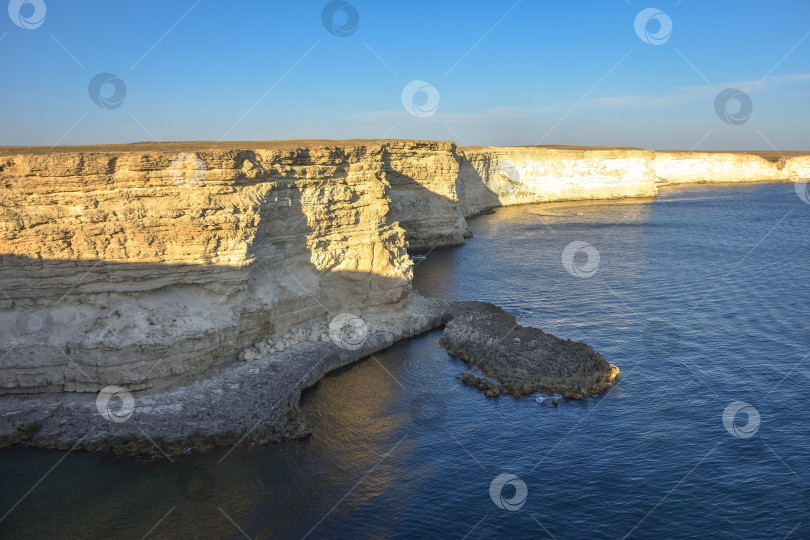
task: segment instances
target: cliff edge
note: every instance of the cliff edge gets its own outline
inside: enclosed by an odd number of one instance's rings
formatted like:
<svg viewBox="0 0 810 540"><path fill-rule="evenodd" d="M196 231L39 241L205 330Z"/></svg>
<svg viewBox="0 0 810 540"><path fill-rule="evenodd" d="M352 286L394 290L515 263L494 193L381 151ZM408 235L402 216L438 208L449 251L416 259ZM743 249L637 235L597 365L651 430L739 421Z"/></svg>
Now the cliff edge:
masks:
<svg viewBox="0 0 810 540"><path fill-rule="evenodd" d="M464 243L467 217L496 206L553 201L655 196L660 185L690 182L795 181L810 176L810 157L764 157L751 154L664 152L630 148L496 147L459 147L449 141L327 141L146 143L94 147L0 148L0 377L0 393L95 392L114 384L133 390L158 389L192 381L234 362L242 349L283 337L295 328L323 326L342 313L371 317L400 310L409 295L412 270L407 251Z"/></svg>

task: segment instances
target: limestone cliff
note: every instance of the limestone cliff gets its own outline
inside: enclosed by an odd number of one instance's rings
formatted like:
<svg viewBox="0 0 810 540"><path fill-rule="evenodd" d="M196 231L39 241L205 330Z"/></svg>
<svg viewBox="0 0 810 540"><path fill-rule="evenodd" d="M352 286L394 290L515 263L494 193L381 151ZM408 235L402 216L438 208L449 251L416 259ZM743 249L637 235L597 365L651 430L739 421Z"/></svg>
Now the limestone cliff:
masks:
<svg viewBox="0 0 810 540"><path fill-rule="evenodd" d="M341 313L372 314L399 310L410 290L411 266L406 250L463 243L467 230L466 217L495 206L565 200L655 196L660 183L798 180L810 176L810 157L768 159L750 154L656 152L640 149L458 147L450 142L412 141L289 141L274 143L156 143L99 147L0 148L0 393L95 391L112 384L138 390L192 379L235 360L240 349L260 338L279 335L294 327Z"/></svg>
<svg viewBox="0 0 810 540"><path fill-rule="evenodd" d="M656 183L669 185L689 183L729 183L795 181L810 175L810 159L806 156L786 157L778 155L771 160L756 154L721 152L657 152L652 165Z"/></svg>
<svg viewBox="0 0 810 540"><path fill-rule="evenodd" d="M795 182L807 182L810 178L810 156L797 156L786 159L785 162L784 170L789 180Z"/></svg>
<svg viewBox="0 0 810 540"><path fill-rule="evenodd" d="M784 161L776 164L756 155L746 154L719 153L683 152L661 152L656 154L653 164L656 181L663 184L700 183L733 183L782 180L787 178L784 168Z"/></svg>
<svg viewBox="0 0 810 540"><path fill-rule="evenodd" d="M402 228L392 219L390 189L382 173L380 144L231 150L201 150L195 153L153 152L96 152L12 155L0 158L0 290L0 326L4 331L0 345L0 392L96 390L110 383L137 389L202 373L218 364L232 360L239 348L261 335L281 334L289 327L337 312L397 306L409 293L411 272Z"/></svg>
<svg viewBox="0 0 810 540"><path fill-rule="evenodd" d="M465 219L464 205L458 196L463 180L460 176L462 160L454 143L399 143L386 145L382 152L382 176L391 188L391 217L404 228L410 249L424 249L440 245L456 245L464 243L464 237L468 232ZM487 189L478 181L479 189Z"/></svg>
<svg viewBox="0 0 810 540"><path fill-rule="evenodd" d="M654 151L635 149L593 149L526 147L497 148L489 147L469 147L463 149L467 161L462 179L465 190L464 199L468 214L490 206L571 200L598 199L611 199L629 197L651 197L656 195L657 191L651 166L654 156ZM486 194L475 188L480 182L487 188Z"/></svg>

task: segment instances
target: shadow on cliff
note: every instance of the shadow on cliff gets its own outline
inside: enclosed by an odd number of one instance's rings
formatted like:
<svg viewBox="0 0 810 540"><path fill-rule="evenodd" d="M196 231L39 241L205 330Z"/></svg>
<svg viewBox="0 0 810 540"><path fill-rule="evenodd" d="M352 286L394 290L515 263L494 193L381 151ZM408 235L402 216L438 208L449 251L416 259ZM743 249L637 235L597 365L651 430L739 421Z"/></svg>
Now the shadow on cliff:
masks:
<svg viewBox="0 0 810 540"><path fill-rule="evenodd" d="M382 175L391 187L391 211L392 219L399 222L405 230L410 249L421 250L444 246L462 245L470 233L466 223L466 218L490 208L501 206L497 194L488 188L484 180L466 156L453 143L448 154L457 165L450 172L455 178L446 195L433 191L426 186L435 182L430 176L433 170L429 166L421 169L427 172L421 181L396 164L406 164L407 160L396 160L387 145L381 146ZM440 178L436 187L442 187ZM437 169L436 174L440 175L442 171Z"/></svg>
<svg viewBox="0 0 810 540"><path fill-rule="evenodd" d="M311 266L308 275L321 276L317 284L283 269L277 273L281 279L264 288L246 284L261 280L248 271L245 285L223 293L219 276L242 274L243 270L213 265L154 264L64 260L42 260L0 254L0 268L30 269L24 273L32 283L42 276L70 269L76 278L72 292L65 286L45 301L37 301L31 288L5 289L9 297L0 311L0 394L52 392L96 392L108 385L123 386L130 390L157 389L188 382L212 373L235 360L239 351L261 339L275 338L294 328L320 320L327 323L341 312L364 317L365 312L382 312L397 305L410 288L410 280L350 271L318 272ZM94 293L106 283L126 280L129 274L145 292ZM204 276L210 282L193 284L167 283L166 276ZM252 295L278 294L278 301L267 301L265 311ZM374 298L377 303L362 307L363 299ZM159 284L143 275L148 273L158 277ZM356 297L348 298L348 291L358 292ZM394 299L390 305L382 299Z"/></svg>
<svg viewBox="0 0 810 540"><path fill-rule="evenodd" d="M257 224L246 251L244 265L180 264L39 258L0 253L0 331L0 393L80 391L95 392L107 385L120 385L132 390L161 387L193 380L235 360L240 349L260 339L275 337L305 323L330 319L343 312L358 315L395 308L408 296L411 277L407 255L398 231L384 215L378 223L370 222L362 199L379 195L361 192L348 182L349 156L344 154L331 177L321 181L302 180L297 168L314 164L308 149L298 152L288 172L264 171L256 178L236 179L238 189L257 190L252 210L257 214ZM253 152L241 152L245 168L262 167ZM341 192L338 201L322 196L327 187L330 193ZM202 235L211 224L197 223ZM226 209L233 214L245 210Z"/></svg>
<svg viewBox="0 0 810 540"><path fill-rule="evenodd" d="M197 378L235 360L239 351L257 340L278 336L299 325L336 316L344 312L360 314L397 308L410 292L411 264L395 223L400 222L412 249L461 244L467 231L465 217L487 207L498 206L497 197L454 144L450 147L452 184L445 195L430 190L432 162L406 170L404 161L396 159L389 144L380 144L381 169L349 179L350 167L366 149L327 148L331 169L326 176L309 176L307 167L322 167L324 155L314 156L309 148L297 148L269 163L252 151L235 152L235 168L243 172L228 191L210 191L211 210L190 224L198 230L207 256L221 251L224 239L217 235L218 219L236 219L239 213L254 212L257 227L250 236L242 264L196 264L57 259L0 254L0 335L0 393L79 391L95 392L106 385L120 385L132 390L161 387ZM391 196L389 211L379 214L379 199ZM177 209L183 211L187 198L177 196ZM227 194L250 194L249 202ZM416 153L417 159L430 160L433 156ZM415 179L414 171L423 171L425 175Z"/></svg>

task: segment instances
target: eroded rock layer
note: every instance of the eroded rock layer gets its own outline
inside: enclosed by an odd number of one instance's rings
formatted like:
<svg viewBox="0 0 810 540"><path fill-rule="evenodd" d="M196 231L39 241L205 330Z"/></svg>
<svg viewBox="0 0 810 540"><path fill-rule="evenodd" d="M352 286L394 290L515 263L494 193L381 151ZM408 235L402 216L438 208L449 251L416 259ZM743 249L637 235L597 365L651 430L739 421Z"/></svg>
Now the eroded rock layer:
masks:
<svg viewBox="0 0 810 540"><path fill-rule="evenodd" d="M198 375L219 364L233 360L238 349L259 335L271 335L336 312L396 308L409 293L411 273L403 231L391 214L390 186L383 176L380 144L335 147L210 151L191 153L96 153L9 156L0 159L0 290L0 327L4 331L0 352L6 358L0 369L0 392L95 390L112 383L139 389Z"/></svg>
<svg viewBox="0 0 810 540"><path fill-rule="evenodd" d="M429 299L411 293L398 311L366 317L360 339L349 343L334 335L330 341L302 341L273 354L264 354L243 363L232 363L210 376L164 390L131 393L118 386L96 394L76 393L52 395L4 395L0 400L0 447L23 442L38 447L114 452L120 454L178 455L223 446L251 445L305 436L310 433L298 408L301 391L319 380L324 374L393 344L399 340L446 324L442 340L453 352L502 379L509 392L516 396L539 390L565 393L566 397L579 398L605 389L619 372L588 346L559 339L535 329L516 326L515 319L493 304ZM443 418L434 415L444 405L433 393L416 394L407 408L415 424L432 425ZM526 337L525 345L511 343L515 334ZM498 395L500 387L496 386L487 395Z"/></svg>
<svg viewBox="0 0 810 540"><path fill-rule="evenodd" d="M274 143L166 143L70 148L0 148L0 393L95 392L108 385L122 385L133 391L194 380L237 359L238 352L258 339L266 340L303 325L324 324L339 313L370 314L398 311L410 292L411 264L406 250L463 243L468 231L465 218L494 206L564 200L654 196L662 183L801 180L810 176L810 157L763 158L752 154L655 152L639 149L457 147L454 143L425 141L291 141Z"/></svg>
<svg viewBox="0 0 810 540"><path fill-rule="evenodd" d="M770 182L779 181L801 181L810 177L810 157L806 156L787 157L778 153L770 159L754 154L711 152L657 152L652 165L656 182L660 184Z"/></svg>
<svg viewBox="0 0 810 540"><path fill-rule="evenodd" d="M600 199L612 199L628 197L651 197L657 194L652 167L655 153L649 150L633 149L594 149L527 147L496 148L490 147L468 147L463 150L466 158L462 179L465 207L471 213L479 209L493 206L571 200ZM485 190L476 189L479 183L485 186Z"/></svg>

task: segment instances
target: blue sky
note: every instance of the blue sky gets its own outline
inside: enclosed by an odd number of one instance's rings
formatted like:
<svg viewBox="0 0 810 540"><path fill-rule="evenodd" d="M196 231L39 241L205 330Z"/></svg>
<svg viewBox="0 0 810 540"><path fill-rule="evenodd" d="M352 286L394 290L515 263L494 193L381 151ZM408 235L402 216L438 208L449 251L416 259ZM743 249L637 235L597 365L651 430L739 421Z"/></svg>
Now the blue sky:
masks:
<svg viewBox="0 0 810 540"><path fill-rule="evenodd" d="M326 1L118 1L11 0L10 14L0 16L0 99L3 103L0 145L100 144L156 140L259 140L305 138L404 138L454 140L462 144L505 145L543 144L620 145L664 149L810 149L810 2L805 0L765 2L733 0L469 1L410 1L354 0L336 11L333 28L341 29L354 9L360 22L343 37L330 33L321 21ZM751 98L751 116L738 126L722 120L715 109L715 97L726 88L737 88ZM115 75L127 86L123 101L116 109L98 106L88 95L89 82L101 72ZM673 30L656 45L642 39L660 34L660 17L649 20L640 38L634 25L639 12L651 6L670 19ZM416 79L430 85L438 107L421 91L403 105L403 89ZM732 100L728 109L733 116L741 103ZM109 83L100 90L108 97L115 88Z"/></svg>

